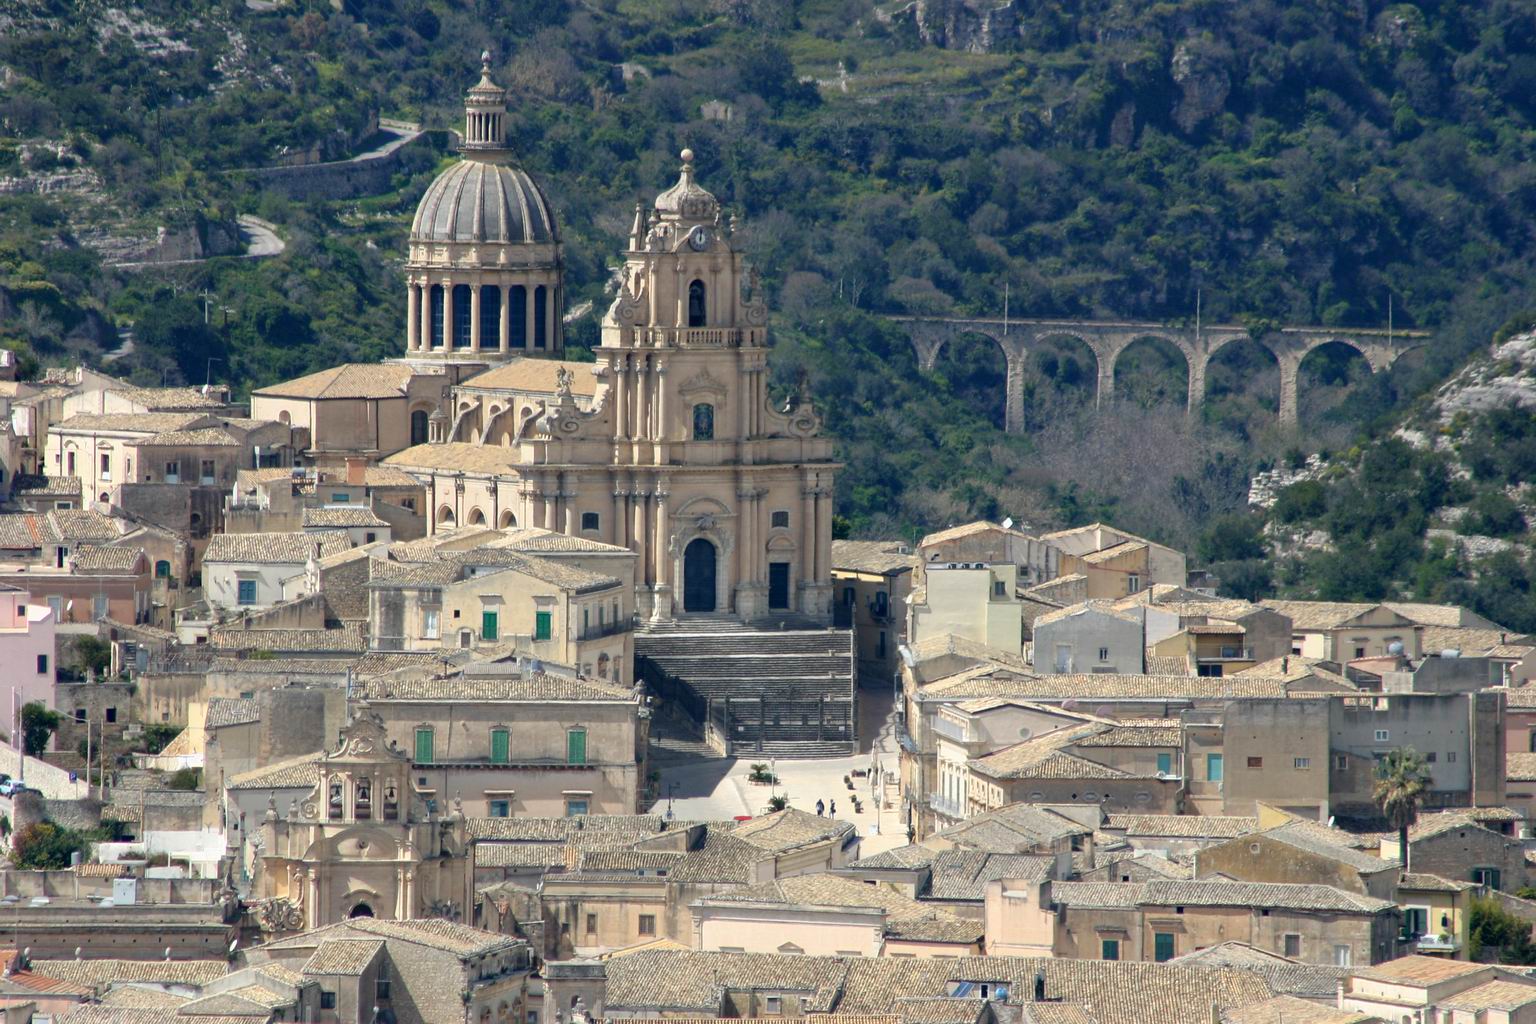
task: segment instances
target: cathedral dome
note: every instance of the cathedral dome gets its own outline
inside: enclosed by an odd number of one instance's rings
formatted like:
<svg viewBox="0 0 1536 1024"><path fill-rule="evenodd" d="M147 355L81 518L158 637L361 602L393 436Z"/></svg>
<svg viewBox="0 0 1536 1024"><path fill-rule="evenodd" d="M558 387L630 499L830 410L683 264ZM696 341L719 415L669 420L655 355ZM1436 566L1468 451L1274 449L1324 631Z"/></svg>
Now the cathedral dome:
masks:
<svg viewBox="0 0 1536 1024"><path fill-rule="evenodd" d="M411 242L439 243L548 244L558 242L558 230L546 197L525 171L505 164L465 158L439 176L428 188L418 206L410 233Z"/></svg>

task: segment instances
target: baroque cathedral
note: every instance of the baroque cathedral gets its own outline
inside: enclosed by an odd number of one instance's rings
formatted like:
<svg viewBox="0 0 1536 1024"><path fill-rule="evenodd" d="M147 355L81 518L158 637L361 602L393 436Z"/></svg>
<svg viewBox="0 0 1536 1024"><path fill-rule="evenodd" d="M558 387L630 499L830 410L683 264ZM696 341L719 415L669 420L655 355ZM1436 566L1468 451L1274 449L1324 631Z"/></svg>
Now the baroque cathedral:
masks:
<svg viewBox="0 0 1536 1024"><path fill-rule="evenodd" d="M830 563L835 463L813 408L803 399L776 409L767 389L768 315L758 280L735 245L736 221L696 179L692 153L684 149L678 180L649 206L638 203L594 362L563 361L563 268L559 230L549 201L507 148L506 93L492 82L485 56L480 81L468 91L461 159L433 182L420 201L410 233L405 363L450 381L436 410L412 410L411 445L384 460L427 483L429 532L464 526L538 526L636 551L636 610L652 622L716 612L748 621L789 613L826 623L831 615Z"/></svg>

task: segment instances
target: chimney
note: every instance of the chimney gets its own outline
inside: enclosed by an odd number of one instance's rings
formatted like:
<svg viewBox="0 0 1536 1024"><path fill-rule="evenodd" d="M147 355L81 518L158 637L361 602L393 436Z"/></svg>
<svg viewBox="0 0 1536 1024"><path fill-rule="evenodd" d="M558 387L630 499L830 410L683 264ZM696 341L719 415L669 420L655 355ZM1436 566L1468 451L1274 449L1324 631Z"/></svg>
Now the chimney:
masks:
<svg viewBox="0 0 1536 1024"><path fill-rule="evenodd" d="M356 456L347 456L346 461L346 480L348 484L362 486L365 482L367 459Z"/></svg>

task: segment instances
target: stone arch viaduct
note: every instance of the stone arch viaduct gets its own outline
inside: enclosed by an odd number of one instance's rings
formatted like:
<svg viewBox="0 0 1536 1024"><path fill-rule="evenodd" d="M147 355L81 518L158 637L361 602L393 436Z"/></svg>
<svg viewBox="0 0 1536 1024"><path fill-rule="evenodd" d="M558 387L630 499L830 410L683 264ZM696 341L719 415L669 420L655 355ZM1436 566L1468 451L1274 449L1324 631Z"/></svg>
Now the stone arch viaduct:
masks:
<svg viewBox="0 0 1536 1024"><path fill-rule="evenodd" d="M1307 354L1329 343L1339 343L1355 349L1364 357L1373 373L1388 369L1402 353L1427 344L1430 332L1378 329L1309 327L1283 327L1255 337L1246 327L1231 325L1177 326L1163 323L975 318L892 317L906 329L924 371L932 371L945 344L968 333L989 338L1001 349L1007 365L1006 431L1021 433L1024 421L1024 375L1028 354L1052 338L1074 338L1093 352L1097 365L1096 405L1101 407L1113 399L1115 368L1119 358L1135 341L1160 338L1182 353L1188 372L1188 407L1192 411L1204 402L1206 370L1212 357L1228 344L1251 338L1276 357L1280 373L1279 421L1290 425L1297 421L1297 385L1300 366Z"/></svg>

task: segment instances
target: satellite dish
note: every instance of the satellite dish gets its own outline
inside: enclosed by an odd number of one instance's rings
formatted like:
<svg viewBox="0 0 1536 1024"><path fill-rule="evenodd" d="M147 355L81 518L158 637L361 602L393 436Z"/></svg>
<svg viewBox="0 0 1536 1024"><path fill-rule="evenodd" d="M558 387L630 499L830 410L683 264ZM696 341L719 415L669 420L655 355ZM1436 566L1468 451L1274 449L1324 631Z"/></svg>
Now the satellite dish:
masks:
<svg viewBox="0 0 1536 1024"><path fill-rule="evenodd" d="M1402 655L1404 651L1404 644L1400 641L1392 641L1387 646L1388 653L1392 655Z"/></svg>
<svg viewBox="0 0 1536 1024"><path fill-rule="evenodd" d="M1004 529L1012 529L1014 525L1014 521L1012 517L1008 517L1003 520L1001 524Z"/></svg>

